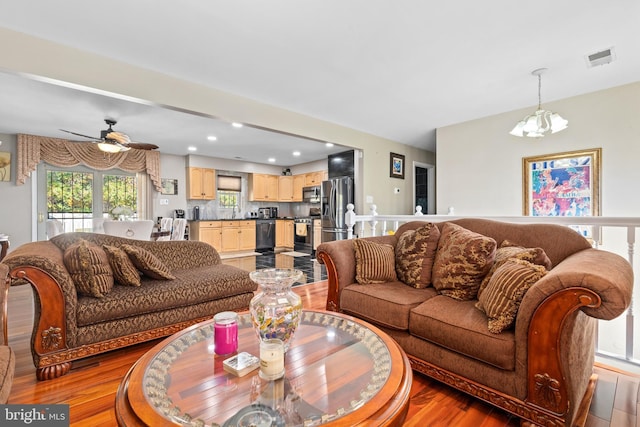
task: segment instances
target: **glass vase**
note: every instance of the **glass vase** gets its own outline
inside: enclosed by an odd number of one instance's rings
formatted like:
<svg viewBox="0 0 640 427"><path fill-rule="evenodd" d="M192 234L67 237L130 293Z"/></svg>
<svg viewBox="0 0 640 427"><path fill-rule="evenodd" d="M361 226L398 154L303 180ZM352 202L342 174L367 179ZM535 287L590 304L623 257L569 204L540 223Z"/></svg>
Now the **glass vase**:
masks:
<svg viewBox="0 0 640 427"><path fill-rule="evenodd" d="M299 324L302 308L301 298L291 290L293 284L301 278L303 273L299 270L291 269L270 268L250 272L251 279L260 285L260 289L250 302L250 311L254 328L258 336L262 340L278 338L284 342L284 351L287 351Z"/></svg>

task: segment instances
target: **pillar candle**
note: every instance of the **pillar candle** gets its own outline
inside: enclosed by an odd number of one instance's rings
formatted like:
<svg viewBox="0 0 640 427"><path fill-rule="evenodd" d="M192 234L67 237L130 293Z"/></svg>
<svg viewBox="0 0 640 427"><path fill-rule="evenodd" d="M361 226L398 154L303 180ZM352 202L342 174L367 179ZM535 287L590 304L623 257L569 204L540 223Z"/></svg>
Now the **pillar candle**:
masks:
<svg viewBox="0 0 640 427"><path fill-rule="evenodd" d="M270 380L274 380L280 378L284 375L284 346L282 341L278 339L261 340L260 347L260 375L263 379Z"/></svg>

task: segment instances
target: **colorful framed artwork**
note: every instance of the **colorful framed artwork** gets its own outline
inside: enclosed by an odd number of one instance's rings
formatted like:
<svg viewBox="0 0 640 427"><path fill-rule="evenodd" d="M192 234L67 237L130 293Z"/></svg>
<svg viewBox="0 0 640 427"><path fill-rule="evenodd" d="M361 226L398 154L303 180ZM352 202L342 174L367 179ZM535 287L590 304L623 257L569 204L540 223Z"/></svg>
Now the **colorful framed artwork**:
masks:
<svg viewBox="0 0 640 427"><path fill-rule="evenodd" d="M405 157L406 156L394 153L390 153L390 176L395 178L404 179L405 175Z"/></svg>
<svg viewBox="0 0 640 427"><path fill-rule="evenodd" d="M601 148L592 149L523 158L523 215L528 216L598 216L600 212L600 196Z"/></svg>
<svg viewBox="0 0 640 427"><path fill-rule="evenodd" d="M178 193L178 180L176 179L166 179L162 178L161 181L161 189L162 187L161 194L164 195L177 195Z"/></svg>
<svg viewBox="0 0 640 427"><path fill-rule="evenodd" d="M0 152L0 181L4 181L6 182L10 181L11 177L11 152Z"/></svg>

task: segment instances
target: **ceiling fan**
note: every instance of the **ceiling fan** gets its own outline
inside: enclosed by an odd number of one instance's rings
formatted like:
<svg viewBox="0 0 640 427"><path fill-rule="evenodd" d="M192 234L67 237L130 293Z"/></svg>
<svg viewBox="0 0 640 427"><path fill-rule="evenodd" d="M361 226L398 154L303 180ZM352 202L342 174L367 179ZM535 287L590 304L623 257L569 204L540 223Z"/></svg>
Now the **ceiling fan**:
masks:
<svg viewBox="0 0 640 427"><path fill-rule="evenodd" d="M60 129L61 131L93 140L97 143L100 150L111 153L115 153L127 151L131 148L145 150L151 150L159 148L155 144L132 142L128 135L113 130L111 126L116 125L117 121L112 119L105 119L105 123L108 125L108 129L101 131L100 138L90 136L62 129Z"/></svg>

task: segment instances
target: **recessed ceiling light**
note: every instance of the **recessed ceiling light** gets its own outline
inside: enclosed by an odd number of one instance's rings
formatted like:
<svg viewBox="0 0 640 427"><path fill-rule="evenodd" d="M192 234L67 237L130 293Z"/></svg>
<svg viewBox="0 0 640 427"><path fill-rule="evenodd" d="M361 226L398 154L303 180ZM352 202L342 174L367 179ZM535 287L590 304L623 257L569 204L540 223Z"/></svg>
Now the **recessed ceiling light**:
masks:
<svg viewBox="0 0 640 427"><path fill-rule="evenodd" d="M217 139L217 137L212 135L211 135L207 137L207 140L212 141L216 141Z"/></svg>
<svg viewBox="0 0 640 427"><path fill-rule="evenodd" d="M298 151L294 151L292 154L294 155L292 156L299 156L302 154Z"/></svg>
<svg viewBox="0 0 640 427"><path fill-rule="evenodd" d="M234 122L233 121L232 126L236 128L240 128L243 127L243 124L238 122Z"/></svg>
<svg viewBox="0 0 640 427"><path fill-rule="evenodd" d="M329 142L328 142L324 145L329 148L334 146L334 144Z"/></svg>
<svg viewBox="0 0 640 427"><path fill-rule="evenodd" d="M276 160L275 158L268 158L268 162L274 163Z"/></svg>
<svg viewBox="0 0 640 427"><path fill-rule="evenodd" d="M197 151L197 148L194 146L190 146L186 149L188 149L188 151Z"/></svg>

